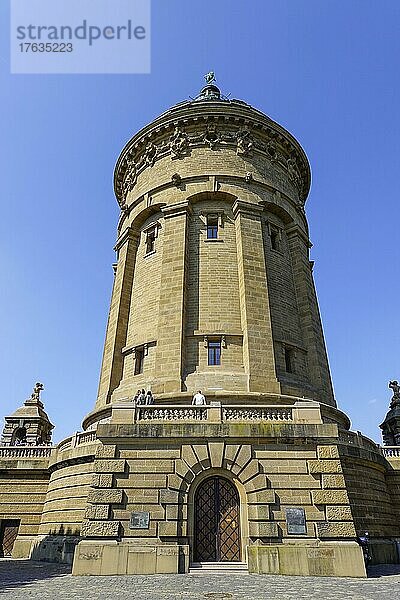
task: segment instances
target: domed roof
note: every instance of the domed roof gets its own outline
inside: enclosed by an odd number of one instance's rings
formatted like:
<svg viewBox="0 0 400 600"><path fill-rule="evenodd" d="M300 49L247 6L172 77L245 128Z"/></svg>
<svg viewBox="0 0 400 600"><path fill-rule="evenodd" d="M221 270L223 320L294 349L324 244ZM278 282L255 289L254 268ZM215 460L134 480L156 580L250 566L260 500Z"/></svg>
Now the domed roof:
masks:
<svg viewBox="0 0 400 600"><path fill-rule="evenodd" d="M209 142L206 136L191 134L190 130L219 126L222 129L228 129L227 134L218 136L218 143L220 148L231 146L236 143L239 132L244 129L248 129L254 139L251 151L263 154L267 160L274 159L275 147L285 167L298 182L300 200L304 203L309 191L311 180L311 172L307 157L299 142L283 127L259 110L241 100L231 99L224 95L216 84L214 72L210 72L205 76L206 84L196 97L177 103L161 114L150 123L137 132L127 143L123 149L116 164L114 176L114 186L116 197L122 208L125 206L124 182L129 174L131 189L141 171L169 153L173 144L173 130L181 133L181 139L185 138L184 143L188 146Z"/></svg>

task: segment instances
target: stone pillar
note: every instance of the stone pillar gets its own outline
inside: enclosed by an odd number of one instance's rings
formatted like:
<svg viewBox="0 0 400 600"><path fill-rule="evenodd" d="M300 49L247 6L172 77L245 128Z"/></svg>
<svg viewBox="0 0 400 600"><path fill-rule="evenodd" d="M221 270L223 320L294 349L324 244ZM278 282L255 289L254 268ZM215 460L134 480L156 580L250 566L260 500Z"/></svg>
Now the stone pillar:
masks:
<svg viewBox="0 0 400 600"><path fill-rule="evenodd" d="M280 387L276 374L269 300L268 293L266 268L263 242L262 219L262 207L237 200L233 207L236 226L236 232L238 259L239 289L243 335L243 354L245 370L249 378L249 391L279 393Z"/></svg>
<svg viewBox="0 0 400 600"><path fill-rule="evenodd" d="M296 225L286 229L292 260L292 266L301 324L304 342L306 347L310 381L319 393L317 399L330 404L335 405L329 367L322 326L312 272L312 264L309 260L308 252L309 242L304 233L302 233Z"/></svg>
<svg viewBox="0 0 400 600"><path fill-rule="evenodd" d="M119 254L113 288L104 349L96 408L100 408L110 402L111 394L120 382L123 370L123 361L122 350L126 343L126 339L134 270L138 241L138 236L131 228L127 228L118 240L115 248Z"/></svg>
<svg viewBox="0 0 400 600"><path fill-rule="evenodd" d="M164 251L162 264L161 283L158 323L157 353L156 357L157 383L153 388L156 393L182 391L182 376L184 357L184 335L185 313L185 283L187 267L187 245L189 205L187 201L163 208L164 220L163 232L164 240Z"/></svg>

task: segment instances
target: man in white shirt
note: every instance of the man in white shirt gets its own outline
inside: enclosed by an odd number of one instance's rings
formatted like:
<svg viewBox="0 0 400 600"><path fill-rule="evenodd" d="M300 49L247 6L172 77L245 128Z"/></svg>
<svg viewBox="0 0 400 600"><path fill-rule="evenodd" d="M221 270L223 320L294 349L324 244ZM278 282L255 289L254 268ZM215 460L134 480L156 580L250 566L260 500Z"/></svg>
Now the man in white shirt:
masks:
<svg viewBox="0 0 400 600"><path fill-rule="evenodd" d="M192 401L192 405L206 405L206 400L204 395L203 395L201 390L198 390L197 393L194 394Z"/></svg>

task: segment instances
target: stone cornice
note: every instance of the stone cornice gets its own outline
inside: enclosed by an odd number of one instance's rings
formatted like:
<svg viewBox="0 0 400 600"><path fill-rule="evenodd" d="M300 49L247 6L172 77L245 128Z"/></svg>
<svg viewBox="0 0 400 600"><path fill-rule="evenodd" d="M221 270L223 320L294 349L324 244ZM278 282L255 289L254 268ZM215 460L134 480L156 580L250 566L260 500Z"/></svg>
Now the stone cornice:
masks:
<svg viewBox="0 0 400 600"><path fill-rule="evenodd" d="M245 214L256 215L260 217L264 211L263 206L256 204L244 201L238 199L234 203L232 208L235 219L238 214Z"/></svg>
<svg viewBox="0 0 400 600"><path fill-rule="evenodd" d="M124 244L129 240L131 240L135 241L138 237L138 232L137 232L130 227L127 227L123 232L118 238L114 247L114 251L119 251Z"/></svg>
<svg viewBox="0 0 400 600"><path fill-rule="evenodd" d="M126 145L117 162L114 175L114 183L115 193L120 205L124 206L127 194L134 188L138 176L144 169L152 167L159 159L169 156L173 159L183 159L190 154L194 147L208 147L211 151L218 149L231 148L244 157L257 153L263 155L264 159L287 170L289 178L297 189L303 204L307 196L310 184L310 169L306 155L297 140L281 126L259 111L243 103L237 102L185 103L174 107L156 119L137 133Z"/></svg>
<svg viewBox="0 0 400 600"><path fill-rule="evenodd" d="M185 214L190 214L192 210L188 200L181 202L165 206L161 208L164 218L171 218L179 216Z"/></svg>

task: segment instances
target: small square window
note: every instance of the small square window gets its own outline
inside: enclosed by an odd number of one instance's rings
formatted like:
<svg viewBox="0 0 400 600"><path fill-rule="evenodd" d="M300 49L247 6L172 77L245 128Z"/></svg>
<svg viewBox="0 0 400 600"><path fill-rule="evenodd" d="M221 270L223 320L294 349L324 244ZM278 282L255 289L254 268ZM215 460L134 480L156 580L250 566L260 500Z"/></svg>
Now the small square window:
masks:
<svg viewBox="0 0 400 600"><path fill-rule="evenodd" d="M285 368L286 372L290 373L294 373L295 372L294 368L294 364L295 352L293 348L285 347L284 351L285 353Z"/></svg>
<svg viewBox="0 0 400 600"><path fill-rule="evenodd" d="M209 342L208 340L208 365L217 366L215 365L220 365L221 355L221 340L213 340L215 341L210 340Z"/></svg>
<svg viewBox="0 0 400 600"><path fill-rule="evenodd" d="M138 375L143 373L144 357L144 348L137 348L135 351L135 362L134 375Z"/></svg>
<svg viewBox="0 0 400 600"><path fill-rule="evenodd" d="M145 240L146 246L146 254L148 254L154 251L155 251L155 246L156 234L157 232L156 227L152 227L151 229L147 230L146 235L146 242Z"/></svg>
<svg viewBox="0 0 400 600"><path fill-rule="evenodd" d="M212 215L208 216L207 217L207 239L217 239L218 237L218 216Z"/></svg>

